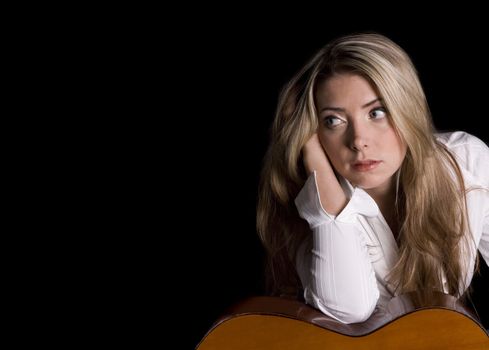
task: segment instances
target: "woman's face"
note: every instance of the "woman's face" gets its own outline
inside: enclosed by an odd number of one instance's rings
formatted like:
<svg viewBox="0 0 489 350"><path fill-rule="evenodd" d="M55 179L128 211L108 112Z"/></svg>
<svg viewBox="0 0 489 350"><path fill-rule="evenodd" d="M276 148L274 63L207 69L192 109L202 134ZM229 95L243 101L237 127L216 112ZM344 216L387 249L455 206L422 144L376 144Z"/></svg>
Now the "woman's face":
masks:
<svg viewBox="0 0 489 350"><path fill-rule="evenodd" d="M395 132L387 116L388 114L378 94L366 79L358 75L350 74L338 74L318 84L315 96L319 119L318 136L335 170L354 185L367 190L390 190L393 183L391 178L401 165L406 153L406 147Z"/></svg>

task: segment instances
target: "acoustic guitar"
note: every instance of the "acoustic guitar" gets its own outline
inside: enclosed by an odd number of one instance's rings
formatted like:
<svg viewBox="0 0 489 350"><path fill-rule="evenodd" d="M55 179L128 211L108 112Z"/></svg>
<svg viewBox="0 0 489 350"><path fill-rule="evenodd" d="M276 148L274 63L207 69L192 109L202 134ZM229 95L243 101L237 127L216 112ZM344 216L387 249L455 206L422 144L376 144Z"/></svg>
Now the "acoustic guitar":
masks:
<svg viewBox="0 0 489 350"><path fill-rule="evenodd" d="M438 349L489 350L489 335L471 311L465 307L453 297L438 292L428 307L419 299L418 294L412 293L391 299L385 311L377 311L365 322L353 324L343 324L325 315L319 311L301 302L287 298L259 296L247 299L238 304L216 322L197 346L197 350L244 350L275 349L328 350L373 349L377 350L404 349L415 350L428 349L433 350Z"/></svg>

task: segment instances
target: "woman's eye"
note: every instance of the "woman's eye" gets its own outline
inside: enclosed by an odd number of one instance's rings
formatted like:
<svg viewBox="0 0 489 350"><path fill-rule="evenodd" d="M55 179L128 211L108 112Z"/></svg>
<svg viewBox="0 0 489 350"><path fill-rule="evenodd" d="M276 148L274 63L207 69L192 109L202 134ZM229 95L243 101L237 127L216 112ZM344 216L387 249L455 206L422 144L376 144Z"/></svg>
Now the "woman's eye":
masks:
<svg viewBox="0 0 489 350"><path fill-rule="evenodd" d="M386 116L386 112L384 108L380 107L375 109L370 112L370 116L374 119L380 119L385 117Z"/></svg>
<svg viewBox="0 0 489 350"><path fill-rule="evenodd" d="M325 126L329 128L334 128L344 122L339 118L333 116L329 116L324 118L324 122Z"/></svg>

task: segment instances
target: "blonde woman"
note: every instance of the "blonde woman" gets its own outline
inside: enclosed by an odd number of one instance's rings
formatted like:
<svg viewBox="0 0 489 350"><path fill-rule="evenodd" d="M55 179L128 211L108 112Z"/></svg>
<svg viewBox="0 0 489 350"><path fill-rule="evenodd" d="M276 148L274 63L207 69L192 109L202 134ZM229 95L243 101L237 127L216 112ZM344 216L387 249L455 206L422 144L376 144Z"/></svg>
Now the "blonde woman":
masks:
<svg viewBox="0 0 489 350"><path fill-rule="evenodd" d="M274 294L295 294L327 315L345 323L363 322L377 308L383 308L392 297L411 291L427 292L438 291L461 298L466 292L477 266L477 249L489 265L489 149L486 144L474 136L464 132L438 133L434 128L425 96L415 69L406 52L390 39L378 34L362 33L338 38L321 49L286 85L281 94L271 132L271 139L262 170L257 213L257 229L269 255L269 286Z"/></svg>

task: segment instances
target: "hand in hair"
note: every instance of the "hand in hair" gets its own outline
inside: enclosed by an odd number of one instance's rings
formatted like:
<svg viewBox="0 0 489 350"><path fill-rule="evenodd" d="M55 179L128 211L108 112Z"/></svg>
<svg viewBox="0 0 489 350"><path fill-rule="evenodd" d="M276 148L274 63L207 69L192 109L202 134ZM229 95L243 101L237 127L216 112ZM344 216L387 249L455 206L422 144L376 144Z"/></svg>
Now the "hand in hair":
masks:
<svg viewBox="0 0 489 350"><path fill-rule="evenodd" d="M317 133L314 133L302 148L303 161L306 172L309 174L316 172L316 180L320 196L320 201L323 208L326 212L332 215L338 215L347 203L347 198L334 172L330 162L321 144Z"/></svg>

